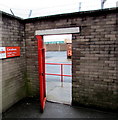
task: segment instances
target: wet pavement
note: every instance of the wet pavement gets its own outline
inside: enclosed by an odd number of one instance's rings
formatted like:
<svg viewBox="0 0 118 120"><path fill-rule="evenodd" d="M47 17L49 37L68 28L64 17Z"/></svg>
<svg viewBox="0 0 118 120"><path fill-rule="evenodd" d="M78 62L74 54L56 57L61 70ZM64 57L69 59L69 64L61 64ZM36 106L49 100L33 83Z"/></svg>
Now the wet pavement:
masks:
<svg viewBox="0 0 118 120"><path fill-rule="evenodd" d="M47 100L54 102L67 104L71 104L72 96L72 92L71 94L72 90L71 88L72 86L72 77L63 77L64 81L65 82L61 83L61 78L60 76L48 75L46 77L46 92ZM68 60L66 55L66 51L49 51L47 52L46 53L46 63L64 63L71 64L71 60ZM46 73L60 74L60 66L58 65L46 65ZM63 68L63 74L70 75L72 75L71 65L64 65Z"/></svg>
<svg viewBox="0 0 118 120"><path fill-rule="evenodd" d="M50 102L46 102L46 106L44 112L42 113L40 113L39 100L35 98L36 99L29 98L25 98L27 99L24 99L17 103L9 109L4 113L3 114L3 120L6 118L8 119L9 118L13 119L14 118L34 118L32 119L37 118L101 118L99 119L103 118L103 120L118 120L118 115L117 113L105 112L100 111L92 109L79 107L74 107L67 105L54 103Z"/></svg>
<svg viewBox="0 0 118 120"><path fill-rule="evenodd" d="M64 82L62 85L60 82L47 82L47 87L46 91L47 95L46 93L47 97L46 95L48 101L50 101L54 102L67 104L71 105L72 97L71 83Z"/></svg>
<svg viewBox="0 0 118 120"><path fill-rule="evenodd" d="M67 59L67 56L66 51L49 51L47 52L46 53L46 63L62 63L71 64L71 60ZM46 65L46 73L49 73L60 74L60 66L58 65ZM72 75L71 65L64 65L63 68L63 74L70 75ZM46 81L49 81L60 82L60 76L56 76L48 75L46 77ZM64 82L71 82L72 80L72 78L70 77L64 77Z"/></svg>

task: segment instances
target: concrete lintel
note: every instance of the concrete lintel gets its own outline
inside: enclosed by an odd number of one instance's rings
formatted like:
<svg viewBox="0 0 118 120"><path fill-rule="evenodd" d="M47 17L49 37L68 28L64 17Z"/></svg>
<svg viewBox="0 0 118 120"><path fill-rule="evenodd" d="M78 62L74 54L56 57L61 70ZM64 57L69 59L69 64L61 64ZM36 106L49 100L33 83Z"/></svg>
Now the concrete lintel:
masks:
<svg viewBox="0 0 118 120"><path fill-rule="evenodd" d="M66 34L79 33L80 31L79 27L69 27L71 28L66 28L52 29L38 30L35 32L35 35L51 35L62 34Z"/></svg>

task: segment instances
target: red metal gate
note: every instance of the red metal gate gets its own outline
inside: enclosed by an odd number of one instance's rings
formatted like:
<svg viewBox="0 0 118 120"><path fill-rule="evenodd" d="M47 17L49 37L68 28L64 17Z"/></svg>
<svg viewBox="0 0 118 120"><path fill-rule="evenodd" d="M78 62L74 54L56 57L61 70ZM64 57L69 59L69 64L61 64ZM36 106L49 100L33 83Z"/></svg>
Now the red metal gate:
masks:
<svg viewBox="0 0 118 120"><path fill-rule="evenodd" d="M46 63L44 64L53 65L59 65L60 67L60 74L50 73L45 73L45 75L51 75L60 76L61 78L61 87L63 87L63 83L64 79L63 81L63 76L68 77L72 77L72 75L63 74L63 66L66 65L71 65L73 64L60 63Z"/></svg>
<svg viewBox="0 0 118 120"><path fill-rule="evenodd" d="M44 110L46 99L46 88L45 73L45 50L43 46L43 36L37 35L36 37L38 41L38 66L39 80L40 95L40 109L42 113Z"/></svg>

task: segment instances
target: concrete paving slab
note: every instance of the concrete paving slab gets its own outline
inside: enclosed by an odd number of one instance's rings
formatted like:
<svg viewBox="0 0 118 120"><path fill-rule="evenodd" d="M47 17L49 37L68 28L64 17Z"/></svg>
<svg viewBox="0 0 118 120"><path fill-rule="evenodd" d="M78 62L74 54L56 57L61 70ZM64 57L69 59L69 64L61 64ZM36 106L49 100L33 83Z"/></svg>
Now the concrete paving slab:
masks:
<svg viewBox="0 0 118 120"><path fill-rule="evenodd" d="M46 86L47 86L46 92L47 100L49 101L61 103L67 104L71 104L72 96L71 90L72 92L71 85L73 84L65 82L64 81L63 86L61 86L61 82L46 82Z"/></svg>
<svg viewBox="0 0 118 120"><path fill-rule="evenodd" d="M61 103L67 104L71 104L72 90L71 85L72 81L72 77L63 77L64 80L63 87L61 87L60 76L56 76L48 75L46 77L46 81L47 91L46 89L47 96L47 100L49 101ZM65 51L49 51L47 52L46 53L46 62L51 63L69 63L71 64L71 60L68 60L67 57L67 52ZM60 74L60 66L58 65L46 65L46 73ZM70 75L72 74L71 67L71 65L65 65L63 67L63 74Z"/></svg>

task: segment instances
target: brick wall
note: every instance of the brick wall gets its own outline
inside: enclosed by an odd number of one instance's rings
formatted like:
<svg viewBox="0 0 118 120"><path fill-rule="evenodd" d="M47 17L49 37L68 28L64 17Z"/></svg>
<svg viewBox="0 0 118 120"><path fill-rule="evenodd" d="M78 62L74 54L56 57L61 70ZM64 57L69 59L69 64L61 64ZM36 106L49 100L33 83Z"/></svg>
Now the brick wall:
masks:
<svg viewBox="0 0 118 120"><path fill-rule="evenodd" d="M44 46L47 52L48 51L66 51L67 49L67 44L45 44Z"/></svg>
<svg viewBox="0 0 118 120"><path fill-rule="evenodd" d="M2 117L2 61L0 61L0 120ZM2 45L2 15L0 11L0 48Z"/></svg>
<svg viewBox="0 0 118 120"><path fill-rule="evenodd" d="M117 9L108 10L100 11L85 12L72 14L60 15L30 19L25 20L26 24L25 23L26 45L27 67L27 71L29 91L30 95L38 95L38 90L39 85L38 74L37 42L34 36L36 30L50 29L70 27L75 27L79 26L80 28L80 33L78 34L73 34L73 55L72 59L73 63L72 70L73 77L72 82L72 104L75 105L81 105L97 107L99 108L118 109L118 99L117 64L117 40L116 13Z"/></svg>
<svg viewBox="0 0 118 120"><path fill-rule="evenodd" d="M2 16L2 46L6 47L11 46L20 46L21 48L21 56L19 57L10 58L6 59L0 60L1 63L2 61L2 107L3 111L4 111L15 103L21 99L26 96L26 80L25 82L26 70L25 53L25 47L24 30L24 23L23 25L22 20L9 16L8 16L3 13Z"/></svg>
<svg viewBox="0 0 118 120"><path fill-rule="evenodd" d="M2 19L0 22L0 27L2 23L2 36L0 36L2 43L0 40L0 45L5 47L10 46L21 46L21 56L19 57L12 58L0 60L0 70L2 82L2 90L0 88L0 94L2 92L2 99L3 111L5 110L18 101L27 95L30 96L38 96L39 94L38 64L37 39L36 41L35 36L35 31L38 30L50 29L72 27L80 27L80 33L72 35L73 54L72 61L72 105L81 105L115 110L118 109L118 63L118 46L117 48L118 42L117 40L118 36L117 32L118 30L118 18L116 14L118 9L109 9L103 10L74 13L70 14L56 15L47 17L33 18L24 20L5 14L2 15Z"/></svg>
<svg viewBox="0 0 118 120"><path fill-rule="evenodd" d="M73 87L73 105L83 105L97 107L109 109L118 109L118 85L117 80L118 82L117 71L117 54L118 46L117 37L116 14L106 14L102 15L93 17L87 17L87 19L81 21L81 26L82 24L80 35L77 34L73 35Z"/></svg>

